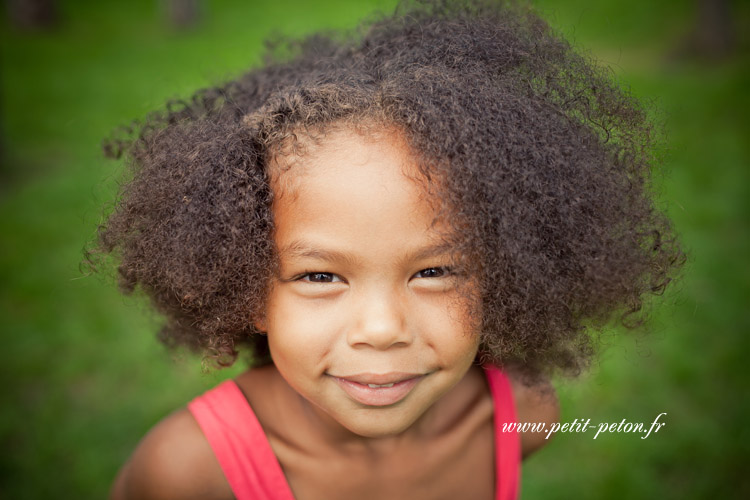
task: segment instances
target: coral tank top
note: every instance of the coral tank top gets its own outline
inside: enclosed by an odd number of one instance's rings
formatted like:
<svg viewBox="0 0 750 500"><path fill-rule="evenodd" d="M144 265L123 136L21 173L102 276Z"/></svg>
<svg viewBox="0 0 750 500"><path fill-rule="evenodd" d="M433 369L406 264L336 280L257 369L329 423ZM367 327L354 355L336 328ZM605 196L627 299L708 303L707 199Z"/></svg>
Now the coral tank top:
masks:
<svg viewBox="0 0 750 500"><path fill-rule="evenodd" d="M237 500L294 500L294 496L261 426L243 393L233 380L228 380L188 403L188 407L207 439ZM502 432L503 424L516 422L516 417L512 389L509 381L504 373L492 366L484 366L494 405L494 434L496 473L495 500L515 500L518 496L521 454L520 447L520 436L515 432Z"/></svg>

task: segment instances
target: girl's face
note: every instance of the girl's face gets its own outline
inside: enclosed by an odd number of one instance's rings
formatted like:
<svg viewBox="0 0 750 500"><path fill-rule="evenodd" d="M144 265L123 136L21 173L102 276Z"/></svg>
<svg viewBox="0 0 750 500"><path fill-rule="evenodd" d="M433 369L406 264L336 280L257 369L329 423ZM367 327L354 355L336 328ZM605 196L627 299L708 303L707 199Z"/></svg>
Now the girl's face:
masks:
<svg viewBox="0 0 750 500"><path fill-rule="evenodd" d="M424 197L417 170L400 137L394 133L367 138L353 132L340 131L331 133L295 163L279 170L274 182L275 242L280 258L280 271L270 292L266 316L258 326L267 332L273 362L286 381L329 421L365 438L400 434L420 419L432 405L463 378L477 354L478 336L469 319L469 308L459 289L464 278L451 274L452 254L444 243L445 226L435 222L436 211Z"/></svg>

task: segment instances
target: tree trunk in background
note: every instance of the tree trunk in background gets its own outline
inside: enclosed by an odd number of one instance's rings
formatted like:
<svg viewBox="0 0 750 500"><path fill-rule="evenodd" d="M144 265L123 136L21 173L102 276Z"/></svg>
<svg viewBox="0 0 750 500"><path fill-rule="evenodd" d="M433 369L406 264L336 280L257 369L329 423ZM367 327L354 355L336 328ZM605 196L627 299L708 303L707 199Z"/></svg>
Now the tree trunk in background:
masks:
<svg viewBox="0 0 750 500"><path fill-rule="evenodd" d="M709 60L720 60L732 54L736 47L736 39L731 11L730 0L696 0L696 18L694 26L679 55L694 58L699 58Z"/></svg>
<svg viewBox="0 0 750 500"><path fill-rule="evenodd" d="M49 29L57 25L59 21L59 13L56 0L7 0L7 6L9 18L12 25L20 29L31 30L42 30Z"/></svg>
<svg viewBox="0 0 750 500"><path fill-rule="evenodd" d="M165 0L168 20L173 27L180 29L185 29L193 27L199 22L200 15L199 0Z"/></svg>

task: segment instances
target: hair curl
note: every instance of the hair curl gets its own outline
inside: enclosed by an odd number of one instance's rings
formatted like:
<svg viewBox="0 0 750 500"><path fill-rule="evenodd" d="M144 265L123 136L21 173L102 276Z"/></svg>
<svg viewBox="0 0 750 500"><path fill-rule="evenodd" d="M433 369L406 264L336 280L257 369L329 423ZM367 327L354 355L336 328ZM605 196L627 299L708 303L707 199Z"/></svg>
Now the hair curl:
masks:
<svg viewBox="0 0 750 500"><path fill-rule="evenodd" d="M576 373L591 355L591 339L586 330L603 324L617 312L630 327L646 293L661 293L685 260L668 221L655 207L650 182L655 132L643 106L615 83L608 73L574 51L530 10L487 1L402 4L393 15L381 18L348 35L316 35L270 49L264 65L224 85L197 92L190 100L170 103L165 111L150 115L130 136L105 143L109 156L125 155L133 177L122 187L115 209L99 232L98 253L114 253L119 259L120 286L128 293L140 286L166 318L162 339L223 355L233 355L240 344L249 344L257 362L267 358L267 340L254 329L252 318L262 313L275 262L268 161L303 134L341 124L374 123L399 130L416 155L426 178L438 179L440 198L456 229L456 251L471 256L481 295L481 352L484 358L503 365L518 364L532 374L555 369Z"/></svg>

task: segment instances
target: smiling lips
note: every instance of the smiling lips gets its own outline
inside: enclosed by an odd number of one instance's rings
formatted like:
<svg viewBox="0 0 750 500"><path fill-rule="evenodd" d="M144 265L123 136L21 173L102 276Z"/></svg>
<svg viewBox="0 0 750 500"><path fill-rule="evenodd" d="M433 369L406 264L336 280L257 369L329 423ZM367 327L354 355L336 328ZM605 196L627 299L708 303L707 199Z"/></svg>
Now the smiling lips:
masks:
<svg viewBox="0 0 750 500"><path fill-rule="evenodd" d="M395 404L405 398L424 376L415 374L388 374L384 375L358 375L347 377L333 377L347 395L359 403L368 406L386 406Z"/></svg>

